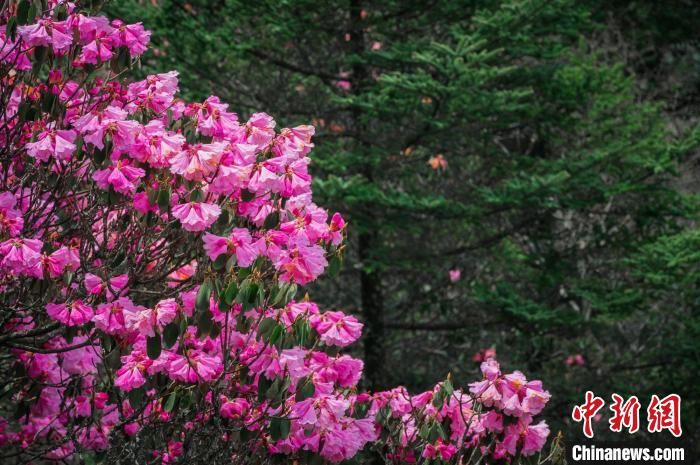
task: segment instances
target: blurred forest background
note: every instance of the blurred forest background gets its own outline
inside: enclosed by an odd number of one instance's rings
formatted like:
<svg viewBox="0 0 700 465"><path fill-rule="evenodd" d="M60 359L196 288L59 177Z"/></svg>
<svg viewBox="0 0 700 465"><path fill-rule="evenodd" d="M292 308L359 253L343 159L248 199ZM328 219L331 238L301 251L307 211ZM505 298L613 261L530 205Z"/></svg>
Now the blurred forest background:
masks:
<svg viewBox="0 0 700 465"><path fill-rule="evenodd" d="M451 372L459 385L478 377L477 352L493 347L507 370L522 366L529 377L542 379L554 397L545 416L555 432L581 429L568 423L573 404L582 402L587 388L609 401L611 392L639 396L644 410L652 393L682 395L684 432L696 435L700 424L700 252L698 159L700 92L700 3L692 0L480 0L330 1L308 0L112 0L106 10L126 21L142 21L153 33L154 51L146 56L139 73L179 70L182 90L188 98L203 99L215 92L245 119L254 111L270 112L281 125L314 124L316 129L313 169L318 203L340 212L350 221L349 242L340 271L309 290L320 304L355 312L364 322L365 385L376 388L402 384L413 390L424 389ZM595 433L608 430L604 419Z"/></svg>

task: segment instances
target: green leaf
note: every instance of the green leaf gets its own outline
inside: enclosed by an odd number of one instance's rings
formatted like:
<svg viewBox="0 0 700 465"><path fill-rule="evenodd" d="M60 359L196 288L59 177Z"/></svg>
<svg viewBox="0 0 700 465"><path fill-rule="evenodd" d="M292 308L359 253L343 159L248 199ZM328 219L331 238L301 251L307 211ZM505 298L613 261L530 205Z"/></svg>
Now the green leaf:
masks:
<svg viewBox="0 0 700 465"><path fill-rule="evenodd" d="M66 20L68 15L66 5L62 4L55 8L55 16L56 20L61 21L62 21Z"/></svg>
<svg viewBox="0 0 700 465"><path fill-rule="evenodd" d="M157 198L157 203L159 208L161 212L167 212L170 205L171 192L169 187L164 187L159 190Z"/></svg>
<svg viewBox="0 0 700 465"><path fill-rule="evenodd" d="M197 293L195 300L195 307L197 311L203 312L209 310L210 300L211 287L209 281L205 280L200 287Z"/></svg>
<svg viewBox="0 0 700 465"><path fill-rule="evenodd" d="M310 325L307 319L301 318L294 322L293 327L294 333L296 337L299 344L303 346L308 342L312 334Z"/></svg>
<svg viewBox="0 0 700 465"><path fill-rule="evenodd" d="M432 443L433 443L440 437L440 433L438 429L439 424L435 423L430 428L428 434L428 441Z"/></svg>
<svg viewBox="0 0 700 465"><path fill-rule="evenodd" d="M176 392L172 392L168 397L168 398L163 408L166 412L171 412L173 409L175 405L176 399L177 397Z"/></svg>
<svg viewBox="0 0 700 465"><path fill-rule="evenodd" d="M330 277L334 277L338 274L342 267L342 260L338 255L334 255L331 259L328 266L327 273Z"/></svg>
<svg viewBox="0 0 700 465"><path fill-rule="evenodd" d="M444 404L445 396L444 392L441 390L433 394L432 405L438 409L442 408L443 404Z"/></svg>
<svg viewBox="0 0 700 465"><path fill-rule="evenodd" d="M269 342L272 345L277 345L279 346L283 339L284 333L284 328L281 324L277 324L273 329L270 335Z"/></svg>
<svg viewBox="0 0 700 465"><path fill-rule="evenodd" d="M42 110L47 113L50 113L57 101L57 96L49 92L46 92L42 97L41 106L42 104Z"/></svg>
<svg viewBox="0 0 700 465"><path fill-rule="evenodd" d="M204 199L204 194L202 190L200 189L196 189L191 192L190 197L190 201L193 202L202 202Z"/></svg>
<svg viewBox="0 0 700 465"><path fill-rule="evenodd" d="M235 254L234 254L230 256L226 262L226 271L230 273L233 272L237 262L237 258Z"/></svg>
<svg viewBox="0 0 700 465"><path fill-rule="evenodd" d="M280 378L276 378L265 392L265 398L272 400L278 400L280 396L282 387L282 382Z"/></svg>
<svg viewBox="0 0 700 465"><path fill-rule="evenodd" d="M102 164L106 158L107 153L106 152L106 148L101 149L95 148L93 152L93 162L98 166Z"/></svg>
<svg viewBox="0 0 700 465"><path fill-rule="evenodd" d="M249 302L254 302L260 287L259 284L255 283L251 283L247 288L246 293L246 300Z"/></svg>
<svg viewBox="0 0 700 465"><path fill-rule="evenodd" d="M242 288L248 285L249 281L245 281L245 280L251 273L251 269L249 268L240 268L237 273L239 280L244 280L244 281L241 285ZM239 293L239 295L243 296L246 294ZM235 258L235 255L233 255L232 258Z"/></svg>
<svg viewBox="0 0 700 465"><path fill-rule="evenodd" d="M242 283L241 288L236 299L237 302L241 303L244 311L248 310L256 306L261 305L264 297L263 289L260 284L246 280Z"/></svg>
<svg viewBox="0 0 700 465"><path fill-rule="evenodd" d="M228 306L232 305L238 293L238 287L236 282L232 281L227 287L224 293L224 300Z"/></svg>
<svg viewBox="0 0 700 465"><path fill-rule="evenodd" d="M18 25L17 22L17 17L13 16L9 18L6 28L6 31L8 31L8 34L13 41L16 40L16 33Z"/></svg>
<svg viewBox="0 0 700 465"><path fill-rule="evenodd" d="M269 380L264 376L260 376L258 382L258 401L262 401L266 398L266 394L271 387L273 382Z"/></svg>
<svg viewBox="0 0 700 465"><path fill-rule="evenodd" d="M276 417L272 417L270 421L270 435L272 440L276 441L287 438L289 434L291 426L291 422L288 418Z"/></svg>
<svg viewBox="0 0 700 465"><path fill-rule="evenodd" d="M105 364L109 367L115 370L122 366L121 361L121 354L119 349L115 347L114 349L108 352L105 358Z"/></svg>
<svg viewBox="0 0 700 465"><path fill-rule="evenodd" d="M444 381L442 388L443 389L445 393L447 398L448 398L453 394L454 390L454 389L450 380L448 379Z"/></svg>
<svg viewBox="0 0 700 465"><path fill-rule="evenodd" d="M131 390L128 395L131 406L135 409L140 405L143 399L145 391L143 386L136 389Z"/></svg>
<svg viewBox="0 0 700 465"><path fill-rule="evenodd" d="M213 324L213 317L212 313L208 310L199 313L197 319L197 324L198 334L201 338L201 336L210 335L212 330Z"/></svg>
<svg viewBox="0 0 700 465"><path fill-rule="evenodd" d="M264 221L263 227L266 229L271 229L276 228L279 224L280 219L280 215L279 211L273 211L268 215Z"/></svg>
<svg viewBox="0 0 700 465"><path fill-rule="evenodd" d="M229 224L231 217L230 219L230 214L228 209L226 208L222 208L221 213L219 217L215 223L214 228L223 229L225 229Z"/></svg>
<svg viewBox="0 0 700 465"><path fill-rule="evenodd" d="M420 428L419 433L420 437L426 440L428 440L428 438L430 434L430 425L426 422L425 421Z"/></svg>
<svg viewBox="0 0 700 465"><path fill-rule="evenodd" d="M283 307L295 296L297 289L297 285L293 283L280 282L278 287L270 306L276 306Z"/></svg>
<svg viewBox="0 0 700 465"><path fill-rule="evenodd" d="M45 46L34 46L34 61L33 65L32 72L36 75L47 60L49 55L49 48Z"/></svg>
<svg viewBox="0 0 700 465"><path fill-rule="evenodd" d="M223 270L226 265L226 262L228 258L226 254L222 254L217 257L217 258L212 264L212 268L217 271L219 271Z"/></svg>
<svg viewBox="0 0 700 465"><path fill-rule="evenodd" d="M257 333L259 336L265 338L271 333L273 329L277 324L276 320L268 317L263 319L258 326Z"/></svg>
<svg viewBox="0 0 700 465"><path fill-rule="evenodd" d="M161 354L162 350L162 344L160 335L157 334L153 337L147 337L147 354L150 359L154 360L158 358Z"/></svg>
<svg viewBox="0 0 700 465"><path fill-rule="evenodd" d="M180 333L179 329L179 325L173 322L165 326L163 333L163 340L167 349L171 347L176 343Z"/></svg>
<svg viewBox="0 0 700 465"><path fill-rule="evenodd" d="M20 25L25 25L29 23L29 11L32 6L28 1L24 0L20 0L17 10L17 23Z"/></svg>
<svg viewBox="0 0 700 465"><path fill-rule="evenodd" d="M69 286L73 280L74 274L72 271L68 270L64 273L63 277L63 281L66 286Z"/></svg>
<svg viewBox="0 0 700 465"><path fill-rule="evenodd" d="M108 352L112 350L115 346L115 341L110 335L103 333L101 333L100 338L101 344L105 352Z"/></svg>
<svg viewBox="0 0 700 465"><path fill-rule="evenodd" d="M211 328L209 332L209 337L213 339L217 338L219 334L220 334L222 329L221 325L215 323L212 318Z"/></svg>
<svg viewBox="0 0 700 465"><path fill-rule="evenodd" d="M147 196L149 204L150 205L155 205L157 201L159 191L155 189L151 189L150 191L149 189Z"/></svg>
<svg viewBox="0 0 700 465"><path fill-rule="evenodd" d="M247 189L242 189L241 192L241 200L245 202L249 202L255 199L256 195L252 192Z"/></svg>
<svg viewBox="0 0 700 465"><path fill-rule="evenodd" d="M121 46L117 58L117 66L119 71L126 69L130 67L131 63L130 53L128 47Z"/></svg>
<svg viewBox="0 0 700 465"><path fill-rule="evenodd" d="M79 135L75 140L74 143L76 147L75 153L75 157L80 161L83 159L85 152L84 148L84 144L82 136Z"/></svg>
<svg viewBox="0 0 700 465"><path fill-rule="evenodd" d="M298 383L296 392L295 399L298 402L302 401L313 396L315 392L315 386L312 381L311 377L307 377L300 379Z"/></svg>

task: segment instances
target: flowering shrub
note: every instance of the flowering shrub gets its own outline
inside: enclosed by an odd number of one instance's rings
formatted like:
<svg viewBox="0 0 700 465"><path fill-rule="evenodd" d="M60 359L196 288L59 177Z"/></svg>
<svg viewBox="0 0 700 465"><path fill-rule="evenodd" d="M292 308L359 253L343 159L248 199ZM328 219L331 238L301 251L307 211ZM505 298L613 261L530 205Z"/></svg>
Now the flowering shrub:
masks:
<svg viewBox="0 0 700 465"><path fill-rule="evenodd" d="M503 375L495 358L486 358L481 365L483 378L464 391L453 388L450 378L424 393L412 396L402 387L368 394L357 389L364 363L338 351L359 339L363 323L339 311L321 311L311 300L297 298L298 287L316 279L327 268L339 267L347 225L338 213L331 215L313 203L308 169L313 127L301 126L276 132L274 119L259 112L243 123L216 97L192 104L176 99L177 73L171 72L128 83L124 77L148 46L149 34L142 26L91 15L67 2L18 0L2 11L0 39L0 162L0 300L3 391L0 406L0 458L24 463L37 459L93 462L122 455L165 463L201 461L216 454L241 463L260 463L286 456L341 462L368 448L388 462L440 461L453 463L529 456L541 451L549 432L545 422L532 422L550 397L539 381L528 381L520 371Z"/></svg>

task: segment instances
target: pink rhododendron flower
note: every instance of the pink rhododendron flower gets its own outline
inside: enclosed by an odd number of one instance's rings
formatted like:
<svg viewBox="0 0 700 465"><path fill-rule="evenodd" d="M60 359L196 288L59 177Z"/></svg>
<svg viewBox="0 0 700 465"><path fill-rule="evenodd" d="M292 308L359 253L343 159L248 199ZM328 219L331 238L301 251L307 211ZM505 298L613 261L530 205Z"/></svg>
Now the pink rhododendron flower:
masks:
<svg viewBox="0 0 700 465"><path fill-rule="evenodd" d="M335 312L329 311L322 314L311 316L310 321L312 328L318 332L322 341L329 345L335 345L340 347L344 347L354 342L360 337L363 325L355 317L347 315L341 312Z"/></svg>
<svg viewBox="0 0 700 465"><path fill-rule="evenodd" d="M128 297L119 297L116 301L98 305L92 320L97 328L109 334L122 334L126 329L125 322L127 314L133 314L145 309L144 307L136 306Z"/></svg>
<svg viewBox="0 0 700 465"><path fill-rule="evenodd" d="M503 399L502 398L504 413L518 417L524 414L535 415L539 413L551 396L548 392L543 390L541 381L528 381L521 372L517 371L504 377L505 382L501 384Z"/></svg>
<svg viewBox="0 0 700 465"><path fill-rule="evenodd" d="M339 213L334 213L331 219L328 232L330 241L332 245L336 246L340 244L343 240L343 233L346 227L346 223L342 217Z"/></svg>
<svg viewBox="0 0 700 465"><path fill-rule="evenodd" d="M76 149L75 140L77 135L75 131L71 130L58 130L56 131L44 131L38 136L37 141L27 144L27 153L38 160L46 162L52 157L58 160L66 161L71 159Z"/></svg>
<svg viewBox="0 0 700 465"><path fill-rule="evenodd" d="M228 111L228 104L221 103L218 97L211 95L203 104L196 106L196 112L198 124L198 128L203 135L224 138L240 135L241 130L238 124L238 118L236 114Z"/></svg>
<svg viewBox="0 0 700 465"><path fill-rule="evenodd" d="M105 135L109 134L112 138L115 147L125 150L129 148L138 131L140 125L135 121L127 120L128 114L124 109L113 106L109 106L101 111L93 111L78 118L72 125L84 136L84 141L100 149L105 147L104 143Z"/></svg>
<svg viewBox="0 0 700 465"><path fill-rule="evenodd" d="M437 154L429 159L427 163L433 170L441 170L439 169L445 170L449 164L442 154Z"/></svg>
<svg viewBox="0 0 700 465"><path fill-rule="evenodd" d="M247 136L246 142L249 144L254 145L260 149L266 148L274 138L274 129L276 125L272 117L264 113L256 113L251 116L249 120L245 125Z"/></svg>
<svg viewBox="0 0 700 465"><path fill-rule="evenodd" d="M186 179L200 181L206 177L210 177L217 171L225 146L223 143L212 143L210 144L198 144L187 148L173 155L170 159L170 170L174 173L182 175Z"/></svg>
<svg viewBox="0 0 700 465"><path fill-rule="evenodd" d="M314 245L297 244L294 248L282 251L275 261L275 266L282 272L280 279L284 281L295 282L299 284L305 284L313 280L322 273L328 263L322 248Z"/></svg>
<svg viewBox="0 0 700 465"><path fill-rule="evenodd" d="M115 29L110 38L115 46L128 47L131 57L135 57L144 53L150 40L150 31L145 30L142 23L126 24L119 20L113 20L112 25Z"/></svg>
<svg viewBox="0 0 700 465"><path fill-rule="evenodd" d="M113 57L112 44L110 39L106 36L102 36L96 38L91 42L82 48L82 52L80 55L80 60L85 63L92 64L96 64L101 61L108 61Z"/></svg>
<svg viewBox="0 0 700 465"><path fill-rule="evenodd" d="M208 256L213 261L223 254L231 254L236 255L237 263L243 267L249 267L258 256L258 251L253 247L251 235L247 229L239 228L234 228L228 238L222 237L207 233L203 236L204 245L204 249Z"/></svg>
<svg viewBox="0 0 700 465"><path fill-rule="evenodd" d="M167 465L175 463L182 454L184 449L183 448L183 443L179 441L169 440L167 450L163 454L161 458L161 462L163 465Z"/></svg>
<svg viewBox="0 0 700 465"><path fill-rule="evenodd" d="M495 348L489 348L481 349L472 356L472 360L477 363L481 363L489 359L496 359L496 352Z"/></svg>
<svg viewBox="0 0 700 465"><path fill-rule="evenodd" d="M581 366L585 365L585 360L582 354L575 354L573 355L566 356L565 363L568 366Z"/></svg>
<svg viewBox="0 0 700 465"><path fill-rule="evenodd" d="M84 324L91 320L94 314L93 309L89 306L85 304L80 300L76 300L66 304L58 304L50 303L46 305L47 314L53 319L68 326L75 326Z"/></svg>
<svg viewBox="0 0 700 465"><path fill-rule="evenodd" d="M275 172L271 170L272 166L269 162L261 162L253 165L250 178L247 186L250 191L256 193L262 193L270 191L274 192L278 192L280 188L281 179Z"/></svg>
<svg viewBox="0 0 700 465"><path fill-rule="evenodd" d="M531 420L528 416L525 420L520 419L517 423L507 426L505 433L505 437L503 441L503 445L507 452L512 455L516 455L518 442L522 439L522 446L521 453L525 456L530 456L541 450L549 434L549 429L545 421L543 421L536 425L531 425Z"/></svg>
<svg viewBox="0 0 700 465"><path fill-rule="evenodd" d="M125 315L125 324L127 329L138 332L145 336L151 337L155 336L155 331L161 331L166 325L174 320L177 316L178 306L175 300L171 298L160 301L151 309L145 309L135 312L130 312Z"/></svg>
<svg viewBox="0 0 700 465"><path fill-rule="evenodd" d="M170 72L154 75L150 75L144 80L128 84L128 91L127 95L131 103L126 108L134 109L140 107L151 110L157 113L161 113L171 107L173 103L175 93L178 87L178 74L175 70ZM152 125L155 129L163 125L152 121L147 124L147 126ZM184 138L181 134L176 137L181 140L180 147L184 142Z"/></svg>
<svg viewBox="0 0 700 465"><path fill-rule="evenodd" d="M133 352L130 355L121 357L122 367L118 369L116 373L115 386L123 391L128 392L145 384L146 380L144 374L153 362L142 353Z"/></svg>
<svg viewBox="0 0 700 465"><path fill-rule="evenodd" d="M52 50L58 55L63 54L72 44L73 38L65 22L50 20L52 19L41 19L35 24L24 26L19 26L17 32L25 43L29 46L51 46Z"/></svg>
<svg viewBox="0 0 700 465"><path fill-rule="evenodd" d="M16 238L0 243L0 256L4 257L0 261L0 267L5 268L16 274L20 274L32 269L40 262L40 252L43 246L43 242L37 239Z"/></svg>
<svg viewBox="0 0 700 465"><path fill-rule="evenodd" d="M491 411L482 416L482 420L481 423L484 428L491 431L498 432L503 431L503 415L498 413L494 411Z"/></svg>
<svg viewBox="0 0 700 465"><path fill-rule="evenodd" d="M118 160L115 164L111 165L105 169L97 171L93 174L93 178L99 187L106 190L111 186L115 191L124 194L132 194L136 188L135 180L136 181L145 176L145 170L131 166L129 160Z"/></svg>
<svg viewBox="0 0 700 465"><path fill-rule="evenodd" d="M438 458L447 461L451 459L458 450L453 444L446 444L439 438L434 445L432 444L427 444L423 452L422 457L429 459L433 459Z"/></svg>
<svg viewBox="0 0 700 465"><path fill-rule="evenodd" d="M173 216L181 222L183 229L194 232L203 231L214 223L221 213L220 207L217 204L189 202L174 206L172 212Z"/></svg>
<svg viewBox="0 0 700 465"><path fill-rule="evenodd" d="M18 237L24 227L24 221L21 212L15 208L16 204L16 198L11 192L2 192L0 195L0 233L6 233L11 237Z"/></svg>
<svg viewBox="0 0 700 465"><path fill-rule="evenodd" d="M41 260L44 269L49 276L53 278L57 278L62 276L67 271L75 272L80 267L80 258L78 252L75 247L69 247L63 246L58 249L49 255L42 255Z"/></svg>
<svg viewBox="0 0 700 465"><path fill-rule="evenodd" d="M196 272L197 268L195 260L191 263L180 267L168 275L169 280L168 285L170 287L176 287L183 282L188 280L193 277Z"/></svg>
<svg viewBox="0 0 700 465"><path fill-rule="evenodd" d="M168 375L173 379L188 383L207 382L211 381L217 377L221 372L223 368L222 362L220 357L216 355L212 356L200 351L189 351L187 356L178 356L172 360L167 368Z"/></svg>
<svg viewBox="0 0 700 465"><path fill-rule="evenodd" d="M97 374L98 366L102 363L101 352L101 348L97 342L90 343L88 337L79 335L74 337L71 342L63 341L56 345L56 348L63 348L72 347L74 348L60 353L61 365L63 370L70 374L82 376L93 375Z"/></svg>
<svg viewBox="0 0 700 465"><path fill-rule="evenodd" d="M243 417L247 412L250 407L249 402L244 398L238 398L230 400L223 397L221 402L220 413L221 417L225 418L234 419Z"/></svg>
<svg viewBox="0 0 700 465"><path fill-rule="evenodd" d="M129 280L127 273L110 278L108 282L104 282L101 278L91 273L86 273L84 281L85 287L89 294L99 295L105 292L108 301L112 301L116 294L120 294L125 288Z"/></svg>

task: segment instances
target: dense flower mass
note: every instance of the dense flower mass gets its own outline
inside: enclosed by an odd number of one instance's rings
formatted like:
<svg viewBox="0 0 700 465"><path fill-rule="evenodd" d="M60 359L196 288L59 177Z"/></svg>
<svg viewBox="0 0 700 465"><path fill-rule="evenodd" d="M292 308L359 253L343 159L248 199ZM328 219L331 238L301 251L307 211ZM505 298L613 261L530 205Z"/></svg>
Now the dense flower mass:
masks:
<svg viewBox="0 0 700 465"><path fill-rule="evenodd" d="M484 376L466 391L453 388L450 378L422 394L411 395L403 388L371 393L357 391L364 363L338 351L359 339L363 323L339 311L322 312L311 300L297 298L297 286L311 282L342 256L346 222L313 203L308 167L314 129L308 125L276 131L273 118L259 112L244 122L215 96L196 104L176 99L177 73L164 73L128 84L123 74L146 49L150 34L141 26L84 13L69 2L17 0L2 12L0 36L0 146L0 281L2 380L8 382L0 406L0 457L25 462L39 458L79 462L104 457L108 448L128 447L142 434L153 458L165 463L186 462L192 438L214 426L232 461L248 463L283 454L298 458L312 453L334 463L348 459L370 446L389 462L494 460L540 452L549 433L546 423L534 421L550 397L539 381L528 381L520 371L504 375L493 357L480 365Z"/></svg>

